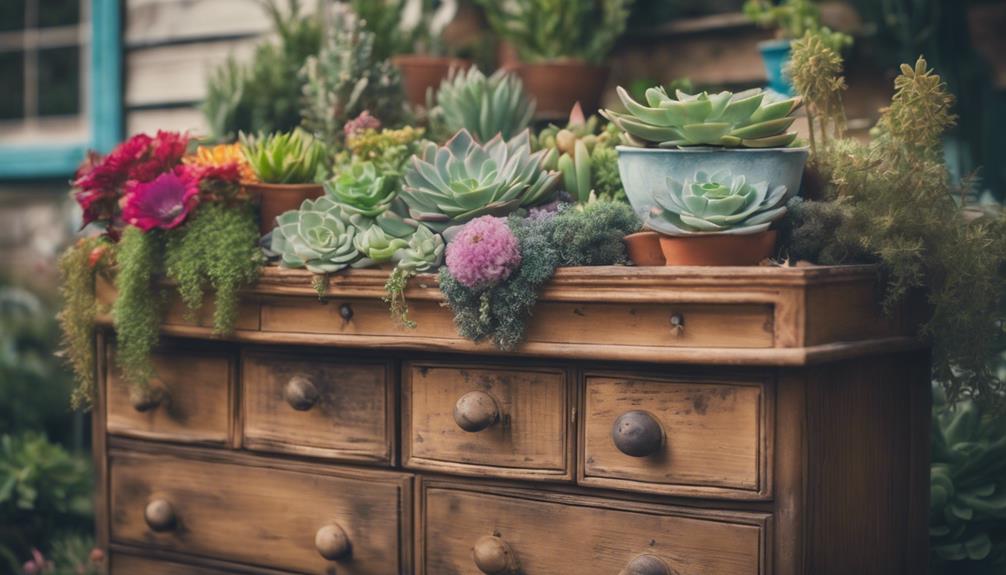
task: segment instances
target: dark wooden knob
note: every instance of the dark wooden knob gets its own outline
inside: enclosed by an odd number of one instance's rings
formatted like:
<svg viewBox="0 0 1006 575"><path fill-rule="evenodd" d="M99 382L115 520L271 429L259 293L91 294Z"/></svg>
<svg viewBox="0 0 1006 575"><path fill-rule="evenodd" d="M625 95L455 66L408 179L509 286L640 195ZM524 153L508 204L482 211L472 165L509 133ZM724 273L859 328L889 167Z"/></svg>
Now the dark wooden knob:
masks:
<svg viewBox="0 0 1006 575"><path fill-rule="evenodd" d="M458 426L469 432L476 432L484 430L499 420L500 415L498 405L494 398L486 392L480 391L472 391L463 395L457 400L454 410L454 418Z"/></svg>
<svg viewBox="0 0 1006 575"><path fill-rule="evenodd" d="M136 388L130 391L130 399L135 410L139 412L147 412L155 409L163 403L166 397L166 393L163 387L150 386L145 388Z"/></svg>
<svg viewBox="0 0 1006 575"><path fill-rule="evenodd" d="M315 546L320 555L326 559L332 561L338 560L344 558L349 555L351 548L350 542L348 537L344 530L338 524L333 523L323 527L316 532L315 539Z"/></svg>
<svg viewBox="0 0 1006 575"><path fill-rule="evenodd" d="M644 554L636 557L630 561L620 573L619 575L675 575L675 573L664 560L654 555Z"/></svg>
<svg viewBox="0 0 1006 575"><path fill-rule="evenodd" d="M661 448L663 441L663 432L657 420L653 416L643 411L635 410L624 413L615 421L612 431L612 438L617 448L626 455L637 457L644 457L655 453Z"/></svg>
<svg viewBox="0 0 1006 575"><path fill-rule="evenodd" d="M317 402L319 398L319 393L316 387L308 377L301 375L294 375L285 386L284 391L284 397L288 404L294 409L298 411L306 411L312 408Z"/></svg>
<svg viewBox="0 0 1006 575"><path fill-rule="evenodd" d="M146 507L144 513L145 520L150 529L156 532L162 532L172 530L176 524L176 516L172 505L167 500L161 499L156 499L149 502Z"/></svg>
<svg viewBox="0 0 1006 575"><path fill-rule="evenodd" d="M351 306L347 302L340 305L339 312L340 316L344 321L348 322L353 318L354 312Z"/></svg>
<svg viewBox="0 0 1006 575"><path fill-rule="evenodd" d="M473 548L473 561L481 572L487 575L500 575L516 573L519 567L516 557L507 543L497 536L482 536L475 544Z"/></svg>

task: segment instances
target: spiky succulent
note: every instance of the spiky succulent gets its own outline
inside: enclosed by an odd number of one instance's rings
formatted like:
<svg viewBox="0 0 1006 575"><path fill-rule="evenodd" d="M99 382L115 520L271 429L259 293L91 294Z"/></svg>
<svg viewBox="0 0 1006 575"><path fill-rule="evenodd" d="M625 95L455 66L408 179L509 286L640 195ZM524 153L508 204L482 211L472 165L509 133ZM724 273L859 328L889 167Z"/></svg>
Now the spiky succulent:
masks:
<svg viewBox="0 0 1006 575"><path fill-rule="evenodd" d="M368 217L375 217L385 212L397 196L398 188L398 178L392 174L379 174L373 163L365 162L354 162L344 168L339 175L325 183L325 189L330 197L345 207L351 213L358 213Z"/></svg>
<svg viewBox="0 0 1006 575"><path fill-rule="evenodd" d="M791 113L801 105L801 98L797 97L783 100L770 101L766 93L760 89L747 90L736 94L726 91L715 94L703 93L691 95L678 90L674 99L661 87L649 88L645 93L648 106L635 102L625 89L619 86L616 91L629 113L602 110L602 114L627 133L627 143L642 145L651 143L668 148L705 145L710 146L758 148L786 147L793 143L797 132L787 131L795 120Z"/></svg>
<svg viewBox="0 0 1006 575"><path fill-rule="evenodd" d="M294 131L257 136L241 134L240 139L244 156L260 181L265 183L282 184L294 184L313 183L325 177L327 160L327 148L323 143L297 127Z"/></svg>
<svg viewBox="0 0 1006 575"><path fill-rule="evenodd" d="M535 101L526 95L521 80L514 74L500 69L487 78L477 67L473 66L466 70L455 69L442 82L431 105L430 121L436 132L449 135L463 129L483 143L500 134L505 139L509 139L527 128L535 112Z"/></svg>
<svg viewBox="0 0 1006 575"><path fill-rule="evenodd" d="M305 268L313 273L323 274L338 271L355 262L361 255L354 242L358 230L342 206L325 196L314 200L305 200L299 209L286 212L277 217L278 226L272 233L271 251L281 254L283 266L293 268Z"/></svg>
<svg viewBox="0 0 1006 575"><path fill-rule="evenodd" d="M410 274L431 272L437 269L443 262L445 243L442 237L424 226L420 226L409 239L407 246L397 251L393 258L399 268L404 270Z"/></svg>
<svg viewBox="0 0 1006 575"><path fill-rule="evenodd" d="M664 234L677 236L701 233L737 234L752 234L767 230L772 223L786 213L784 202L786 195L786 185L769 189L768 182L748 183L743 175L734 175L725 170L709 175L701 171L679 183L671 178L667 179L667 186L654 193L654 199L657 205L651 211L646 222L647 227Z"/></svg>
<svg viewBox="0 0 1006 575"><path fill-rule="evenodd" d="M413 158L405 173L405 184L400 196L407 204L412 217L438 232L483 215L505 216L523 206L537 205L550 199L560 176L559 172L543 170L543 164L551 161L550 156L555 150L530 151L529 132L523 132L507 142L498 135L483 145L474 140L467 130L460 130L442 148L430 143L424 148L422 154Z"/></svg>

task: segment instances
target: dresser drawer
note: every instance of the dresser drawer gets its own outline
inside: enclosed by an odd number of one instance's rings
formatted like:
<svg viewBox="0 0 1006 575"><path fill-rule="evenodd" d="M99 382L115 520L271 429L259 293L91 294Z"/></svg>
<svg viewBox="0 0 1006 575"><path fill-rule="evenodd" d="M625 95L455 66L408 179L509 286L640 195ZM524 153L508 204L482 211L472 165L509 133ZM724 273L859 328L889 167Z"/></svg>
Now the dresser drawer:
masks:
<svg viewBox="0 0 1006 575"><path fill-rule="evenodd" d="M199 459L195 456L149 455L112 453L110 468L110 503L111 537L113 542L154 547L188 554L305 573L337 572L341 575L384 575L410 572L411 477L390 472L353 470L282 463L244 455L242 464Z"/></svg>
<svg viewBox="0 0 1006 575"><path fill-rule="evenodd" d="M718 379L696 377L656 378L588 373L584 379L581 458L578 473L579 483L589 486L663 494L740 499L766 499L771 496L772 386L761 379Z"/></svg>
<svg viewBox="0 0 1006 575"><path fill-rule="evenodd" d="M151 385L152 394L138 399L131 393L130 385L123 381L118 371L113 348L109 347L108 355L107 400L107 429L110 434L181 442L217 445L226 444L230 436L233 418L232 400L235 365L232 355L224 352L207 352L170 349L156 353L151 359L157 375Z"/></svg>
<svg viewBox="0 0 1006 575"><path fill-rule="evenodd" d="M208 567L196 566L167 560L147 558L129 554L113 553L110 565L110 575L233 575L234 571L230 570L226 571Z"/></svg>
<svg viewBox="0 0 1006 575"><path fill-rule="evenodd" d="M247 352L242 359L243 446L251 449L385 463L392 463L395 431L395 391L389 364L356 362L328 355L294 355L271 352Z"/></svg>
<svg viewBox="0 0 1006 575"><path fill-rule="evenodd" d="M768 573L770 518L767 514L680 508L485 485L424 481L421 490L421 535L417 545L422 575L499 573L537 575L614 575L621 572L684 575L762 575ZM646 562L665 570L642 570L637 567Z"/></svg>
<svg viewBox="0 0 1006 575"><path fill-rule="evenodd" d="M551 368L510 368L470 365L411 363L405 365L403 388L404 433L403 458L406 467L460 474L550 480L572 480L572 402L569 380L564 370Z"/></svg>

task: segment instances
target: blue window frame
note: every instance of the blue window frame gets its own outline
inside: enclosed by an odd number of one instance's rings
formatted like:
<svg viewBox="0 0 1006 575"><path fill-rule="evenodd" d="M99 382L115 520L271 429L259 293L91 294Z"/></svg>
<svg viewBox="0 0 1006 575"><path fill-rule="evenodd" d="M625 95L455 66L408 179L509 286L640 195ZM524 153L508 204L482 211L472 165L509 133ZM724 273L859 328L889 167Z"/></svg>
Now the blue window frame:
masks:
<svg viewBox="0 0 1006 575"><path fill-rule="evenodd" d="M39 144L24 146L0 144L0 180L57 178L70 177L84 158L88 148L106 152L113 148L122 136L122 104L121 81L122 75L121 22L120 0L91 0L90 22L91 26L89 84L88 109L84 111L88 126L88 137L82 141L49 145Z"/></svg>

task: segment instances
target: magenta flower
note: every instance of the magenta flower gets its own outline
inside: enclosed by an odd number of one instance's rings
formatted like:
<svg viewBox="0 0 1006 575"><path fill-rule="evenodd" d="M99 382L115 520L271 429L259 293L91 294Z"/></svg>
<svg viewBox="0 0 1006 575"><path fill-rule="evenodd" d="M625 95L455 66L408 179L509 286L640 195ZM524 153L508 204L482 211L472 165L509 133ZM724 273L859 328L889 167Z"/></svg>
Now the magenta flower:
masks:
<svg viewBox="0 0 1006 575"><path fill-rule="evenodd" d="M344 126L344 132L347 137L351 137L372 129L376 131L381 128L381 123L379 119L371 115L368 111L364 110L360 115L353 119L348 121Z"/></svg>
<svg viewBox="0 0 1006 575"><path fill-rule="evenodd" d="M199 201L199 180L187 167L179 167L173 171L164 173L149 182L131 181L127 183L122 214L123 219L129 224L137 227L146 232L156 228L163 229L171 229L180 225Z"/></svg>
<svg viewBox="0 0 1006 575"><path fill-rule="evenodd" d="M467 222L446 248L446 264L453 277L463 285L473 289L478 289L490 286L506 279L521 262L521 256L517 240L504 219L491 216L483 216Z"/></svg>

